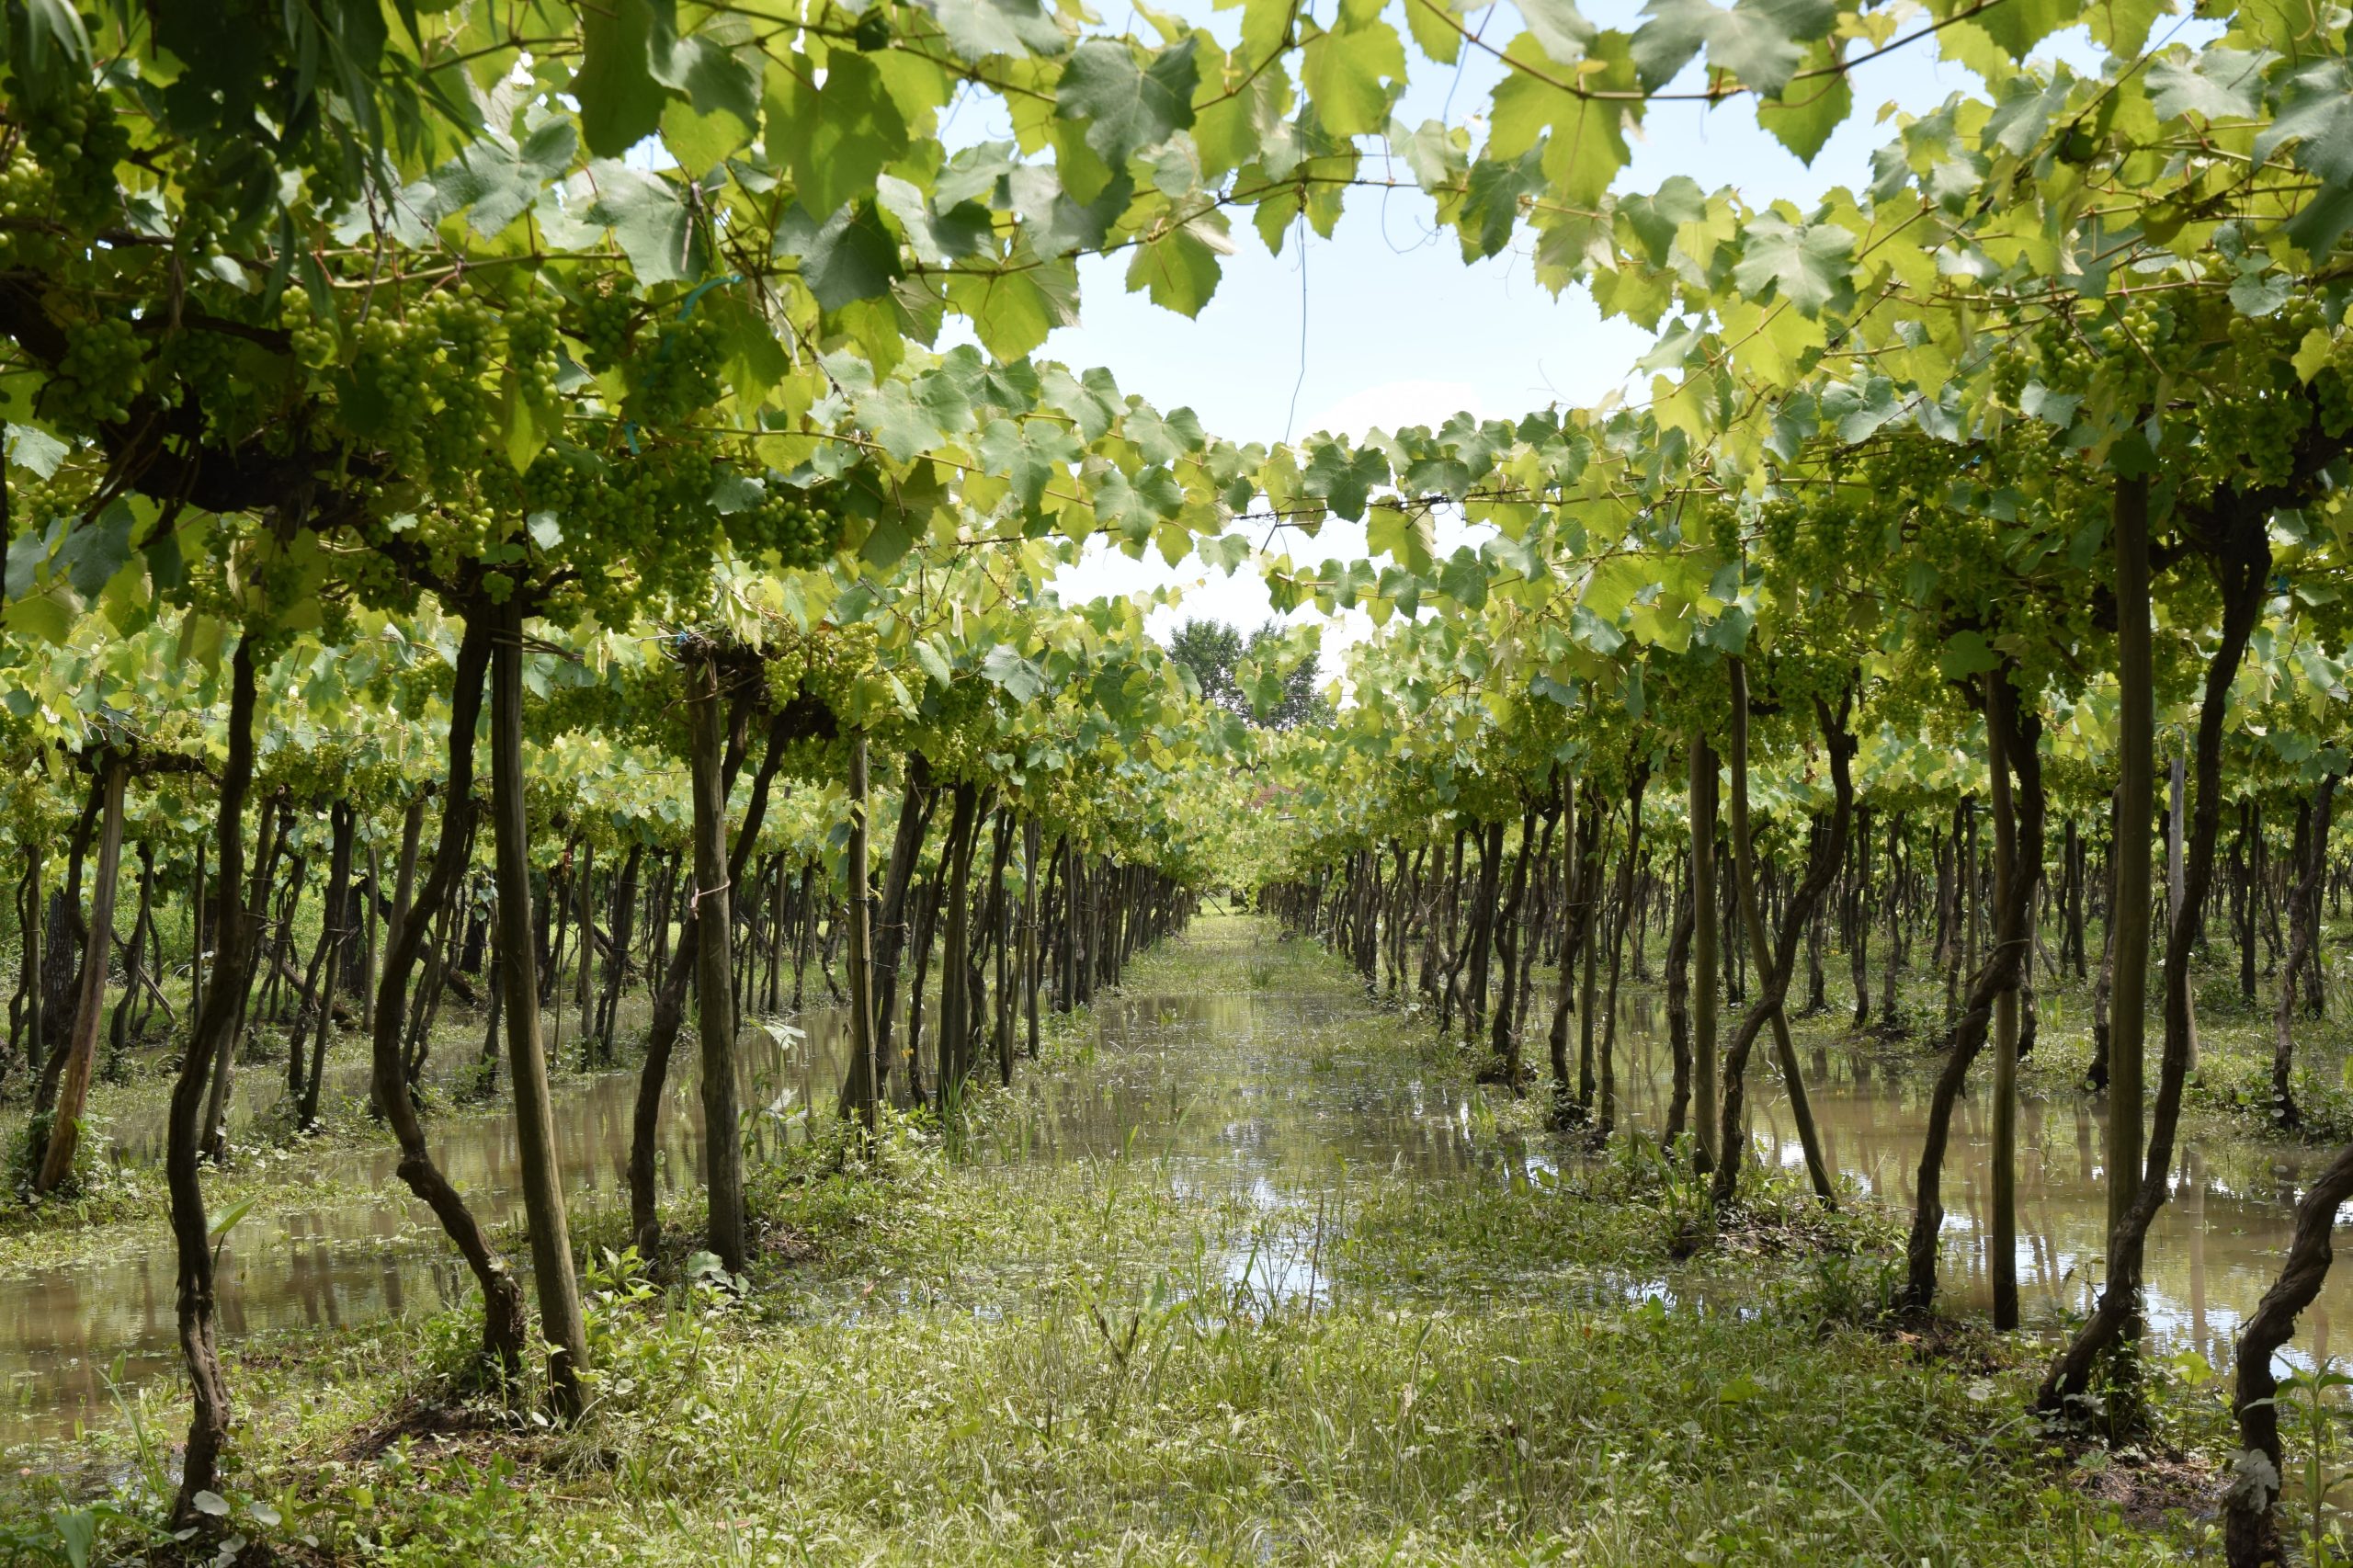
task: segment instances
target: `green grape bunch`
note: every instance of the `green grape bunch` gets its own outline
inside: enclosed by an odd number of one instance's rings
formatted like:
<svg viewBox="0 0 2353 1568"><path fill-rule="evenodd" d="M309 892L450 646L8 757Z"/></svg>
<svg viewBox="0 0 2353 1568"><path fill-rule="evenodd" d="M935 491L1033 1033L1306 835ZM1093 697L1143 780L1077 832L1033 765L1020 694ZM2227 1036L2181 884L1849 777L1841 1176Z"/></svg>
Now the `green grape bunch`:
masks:
<svg viewBox="0 0 2353 1568"><path fill-rule="evenodd" d="M625 282L608 291L592 293L574 306L566 329L583 345L585 367L600 375L618 367L629 356L635 326L635 306Z"/></svg>
<svg viewBox="0 0 2353 1568"><path fill-rule="evenodd" d="M726 533L738 553L756 560L768 551L785 567L801 567L815 563L835 550L842 529L840 515L819 495L797 494L773 474L758 504L729 515L724 520Z"/></svg>
<svg viewBox="0 0 2353 1568"><path fill-rule="evenodd" d="M323 318L313 307L307 290L298 284L286 289L280 299L280 321L288 329L294 357L306 369L320 370L336 362L340 357L339 341L329 318Z"/></svg>
<svg viewBox="0 0 2353 1568"><path fill-rule="evenodd" d="M663 326L652 352L639 355L632 365L631 383L623 408L627 421L655 431L684 423L721 400L724 387L718 374L720 326L707 317L692 317Z"/></svg>
<svg viewBox="0 0 2353 1568"><path fill-rule="evenodd" d="M11 215L40 216L61 223L76 234L86 235L121 221L124 210L115 170L132 152L131 137L93 80L84 79L55 93L29 92L26 82L12 71L0 83L9 101L9 116L22 127L23 154L49 174L45 210Z"/></svg>
<svg viewBox="0 0 2353 1568"><path fill-rule="evenodd" d="M552 405L557 398L557 377L562 341L560 305L545 292L534 290L511 305L505 314L507 365L521 383L525 395L541 407Z"/></svg>
<svg viewBox="0 0 2353 1568"><path fill-rule="evenodd" d="M75 434L95 434L103 426L120 423L129 417L129 406L143 388L146 373L145 354L133 324L125 317L105 316L67 328L67 350L40 392L40 411L63 430Z"/></svg>

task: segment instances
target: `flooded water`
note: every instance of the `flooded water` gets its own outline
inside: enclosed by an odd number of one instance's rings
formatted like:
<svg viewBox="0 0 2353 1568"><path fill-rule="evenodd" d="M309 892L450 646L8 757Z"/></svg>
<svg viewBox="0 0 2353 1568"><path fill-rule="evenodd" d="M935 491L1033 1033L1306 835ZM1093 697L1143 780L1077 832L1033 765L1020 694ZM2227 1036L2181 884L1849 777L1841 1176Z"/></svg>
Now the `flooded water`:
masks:
<svg viewBox="0 0 2353 1568"><path fill-rule="evenodd" d="M1076 1071L1024 1078L1029 1109L972 1157L1010 1162L1144 1154L1183 1182L1236 1187L1267 1205L1315 1205L1351 1181L1388 1176L1432 1185L1497 1180L1550 1159L1549 1150L1479 1132L1467 1105L1434 1085L1352 1075L1346 1059L1311 1060L1302 1041L1331 1041L1349 1011L1325 994L1269 990L1114 996L1097 1007L1097 1047ZM256 1205L222 1247L222 1328L227 1340L435 1309L472 1299L472 1283L428 1214L397 1183L391 1140L287 1160L283 1196ZM108 1416L117 1387L176 1376L172 1263L163 1242L153 1252L0 1276L0 1442L27 1462L70 1454L77 1426ZM2241 1319L2270 1284L2291 1228L2295 1194L2328 1153L2191 1141L2180 1153L2175 1199L2159 1219L2148 1263L2150 1322L2163 1342L2223 1364ZM2105 1230L2100 1106L2073 1097L2024 1103L2019 1118L2018 1273L2030 1326L2086 1306ZM1809 1088L1831 1163L1881 1201L1909 1207L1928 1090L1916 1074L1892 1077L1863 1052L1832 1049L1806 1063ZM846 1050L839 1017L813 1011L780 1037L757 1025L745 1032L747 1104L771 1108L762 1136L788 1137L803 1106L829 1115ZM558 1079L554 1107L563 1164L579 1206L623 1206L634 1070ZM1948 1305L1984 1304L1985 1107L1976 1096L1961 1106L1946 1168ZM494 1109L441 1115L428 1125L442 1166L491 1223L520 1217L519 1169L511 1120ZM1663 1037L1646 1001L1620 1015L1621 1124L1658 1126L1669 1073ZM689 1074L675 1073L663 1123L665 1186L688 1179L699 1161L699 1104ZM1756 1143L1788 1165L1800 1161L1779 1083L1761 1051L1752 1085ZM1305 1239L1235 1261L1259 1290L1315 1289ZM2304 1324L2303 1352L2328 1354L2331 1322L2353 1314L2353 1272L2339 1270ZM268 1066L246 1068L248 1090L272 1090ZM136 1135L122 1142L129 1158L145 1153ZM1231 927L1194 942L1231 942Z"/></svg>

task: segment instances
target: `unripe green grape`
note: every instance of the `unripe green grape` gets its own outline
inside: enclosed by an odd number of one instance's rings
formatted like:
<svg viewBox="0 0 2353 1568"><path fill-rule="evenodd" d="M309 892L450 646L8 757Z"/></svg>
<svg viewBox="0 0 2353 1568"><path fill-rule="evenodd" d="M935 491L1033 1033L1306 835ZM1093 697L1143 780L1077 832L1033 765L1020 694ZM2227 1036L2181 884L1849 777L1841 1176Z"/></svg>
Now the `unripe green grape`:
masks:
<svg viewBox="0 0 2353 1568"><path fill-rule="evenodd" d="M145 379L144 356L132 324L125 318L107 317L68 328L66 352L41 392L41 409L63 427L79 432L94 432L99 426L127 419L129 403L139 395Z"/></svg>

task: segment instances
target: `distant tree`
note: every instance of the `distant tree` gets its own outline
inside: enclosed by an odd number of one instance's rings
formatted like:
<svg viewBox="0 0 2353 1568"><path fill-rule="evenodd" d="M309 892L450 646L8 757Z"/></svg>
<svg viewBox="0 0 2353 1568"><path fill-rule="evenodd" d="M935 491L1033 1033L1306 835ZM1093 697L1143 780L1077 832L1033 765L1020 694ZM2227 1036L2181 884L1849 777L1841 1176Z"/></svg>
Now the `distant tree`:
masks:
<svg viewBox="0 0 2353 1568"><path fill-rule="evenodd" d="M1269 619L1245 640L1235 627L1214 619L1192 619L1182 625L1170 642L1169 655L1192 672L1204 700L1249 722L1282 731L1329 722L1333 708L1315 689L1318 667L1313 646L1295 645L1282 622Z"/></svg>
<svg viewBox="0 0 2353 1568"><path fill-rule="evenodd" d="M1169 646L1169 655L1193 674L1204 701L1247 718L1250 708L1236 681L1234 670L1244 653L1244 642L1236 628L1216 619L1188 619L1176 632Z"/></svg>

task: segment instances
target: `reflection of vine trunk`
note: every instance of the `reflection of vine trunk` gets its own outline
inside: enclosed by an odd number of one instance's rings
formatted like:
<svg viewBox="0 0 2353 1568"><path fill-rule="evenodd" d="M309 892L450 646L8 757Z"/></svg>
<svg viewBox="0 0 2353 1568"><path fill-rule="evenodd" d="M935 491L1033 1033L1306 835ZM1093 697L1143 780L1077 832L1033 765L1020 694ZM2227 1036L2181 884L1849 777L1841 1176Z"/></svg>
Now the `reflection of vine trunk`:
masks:
<svg viewBox="0 0 2353 1568"><path fill-rule="evenodd" d="M2229 497L2224 513L2191 523L2192 537L2207 532L2222 605L2220 636L2210 658L2195 740L2195 805L2187 836L2183 896L2173 911L2163 970L2164 1048L2145 1157L2138 1165L2113 1165L2120 1179L2137 1167L2142 1173L2130 1207L2111 1228L2108 1278L2094 1312L2055 1362L2038 1396L2041 1408L2056 1409L2087 1391L2094 1364L2138 1322L2142 1262L2148 1229L2168 1196L2173 1146L2190 1051L2189 962L2209 888L2221 809L2221 757L2229 692L2266 595L2270 564L2268 525L2278 499L2259 493ZM2131 971L2143 967L2120 936L2110 1126L2118 1121L2113 1084L2133 1051L2125 1036L2129 1018L2138 1018L2138 995L2126 995ZM2127 871L2146 858L2145 816L2119 838ZM2140 746L2138 722L2150 710L2127 705L2122 728L2126 745ZM2120 590L2127 622L2137 626L2139 615ZM2120 876L2120 919L2131 913ZM2129 799L2125 809L2137 816L2146 808ZM2147 908L2143 868L2138 908ZM2131 705L2133 680L2121 687ZM2124 779L2129 790L2137 777L2129 771Z"/></svg>
<svg viewBox="0 0 2353 1568"><path fill-rule="evenodd" d="M1985 1043L1996 998L2016 984L2027 952L2034 878L2019 877L1995 913L1994 950L1971 982L1965 1004L1952 1028L1946 1061L1933 1089L1915 1187L1915 1210L1907 1245L1906 1305L1918 1313L1931 1310L1937 1287L1938 1250L1944 1215L1940 1194L1941 1169L1954 1110L1972 1064ZM1990 676L1986 704L1989 718L2003 726L2003 749L2015 781L2019 864L2040 866L2046 806L2040 767L2040 721L2017 690L2015 666L2006 666Z"/></svg>
<svg viewBox="0 0 2353 1568"><path fill-rule="evenodd" d="M403 1048L408 983L433 921L447 907L465 872L477 804L473 795L476 735L490 645L489 618L479 613L468 619L457 653L449 744L449 780L443 797L439 838L421 887L415 884L414 873L424 804L421 796L411 807L404 831L401 892L390 924L373 1016L371 1074L375 1108L391 1127L402 1152L397 1173L419 1199L431 1209L472 1273L484 1296L483 1351L503 1376L519 1369L529 1325L520 1284L491 1244L487 1233L432 1157L410 1088Z"/></svg>

